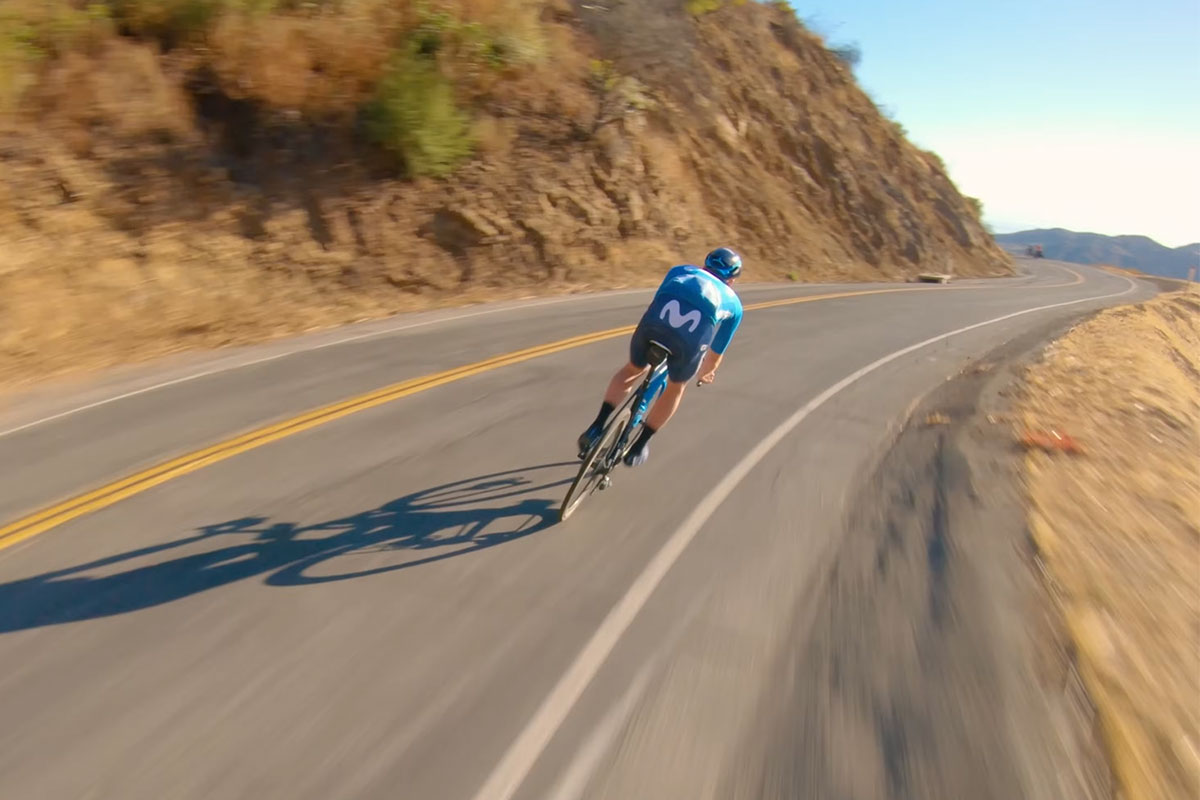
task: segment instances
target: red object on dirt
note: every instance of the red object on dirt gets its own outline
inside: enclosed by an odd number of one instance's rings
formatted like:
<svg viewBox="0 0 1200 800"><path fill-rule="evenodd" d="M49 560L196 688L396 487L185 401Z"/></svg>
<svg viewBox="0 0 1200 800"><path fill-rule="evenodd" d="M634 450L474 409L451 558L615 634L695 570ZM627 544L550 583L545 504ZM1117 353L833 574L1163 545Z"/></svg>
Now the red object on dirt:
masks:
<svg viewBox="0 0 1200 800"><path fill-rule="evenodd" d="M1027 448L1036 448L1048 452L1060 451L1075 454L1082 454L1085 449L1071 437L1054 429L1046 431L1025 431L1021 438L1021 444Z"/></svg>

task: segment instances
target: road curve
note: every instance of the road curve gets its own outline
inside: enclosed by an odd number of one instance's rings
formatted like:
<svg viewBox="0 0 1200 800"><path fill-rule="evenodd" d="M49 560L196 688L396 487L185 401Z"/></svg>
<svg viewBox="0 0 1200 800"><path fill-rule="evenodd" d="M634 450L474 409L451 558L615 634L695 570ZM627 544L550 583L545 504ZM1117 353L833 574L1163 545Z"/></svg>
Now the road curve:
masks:
<svg viewBox="0 0 1200 800"><path fill-rule="evenodd" d="M690 392L644 469L618 472L613 489L592 499L564 526L552 522L574 465L571 445L625 351L627 336L614 334L512 359L507 354L633 324L649 293L637 291L437 312L142 368L13 403L0 418L0 755L0 798L63 798L423 798L477 800L549 797L710 797L732 769L729 741L748 726L794 599L811 582L844 514L843 494L912 403L964 364L1030 326L1153 294L1154 288L1101 270L1028 262L1029 275L940 286L745 287L750 311L715 385ZM177 462L188 467L86 509L69 498L106 496L116 480ZM293 421L322 406L343 409L304 426ZM43 514L78 507L29 533ZM188 455L215 446L221 457L197 460Z"/></svg>

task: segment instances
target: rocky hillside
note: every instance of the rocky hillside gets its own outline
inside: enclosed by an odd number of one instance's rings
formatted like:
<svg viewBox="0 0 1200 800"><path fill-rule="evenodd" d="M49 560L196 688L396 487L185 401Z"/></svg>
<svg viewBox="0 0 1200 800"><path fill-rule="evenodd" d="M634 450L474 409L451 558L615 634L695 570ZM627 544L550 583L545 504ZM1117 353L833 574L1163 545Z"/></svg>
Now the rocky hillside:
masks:
<svg viewBox="0 0 1200 800"><path fill-rule="evenodd" d="M959 195L936 155L914 148L856 85L852 72L782 4L709 0L327 0L116 0L84 6L68 0L4 0L0 25L0 382L11 384L62 371L307 329L429 305L552 291L649 284L671 263L698 260L709 247L728 243L744 252L750 280L901 279L925 268L978 276L1006 273L1010 263L979 223L977 205Z"/></svg>
<svg viewBox="0 0 1200 800"><path fill-rule="evenodd" d="M1031 230L996 235L995 240L1005 247L1022 252L1027 245L1041 245L1045 257L1074 263L1111 265L1140 270L1149 274L1172 278L1186 279L1189 268L1200 265L1200 242L1171 249L1145 236L1130 235L1113 236L1091 233L1082 233L1056 228Z"/></svg>

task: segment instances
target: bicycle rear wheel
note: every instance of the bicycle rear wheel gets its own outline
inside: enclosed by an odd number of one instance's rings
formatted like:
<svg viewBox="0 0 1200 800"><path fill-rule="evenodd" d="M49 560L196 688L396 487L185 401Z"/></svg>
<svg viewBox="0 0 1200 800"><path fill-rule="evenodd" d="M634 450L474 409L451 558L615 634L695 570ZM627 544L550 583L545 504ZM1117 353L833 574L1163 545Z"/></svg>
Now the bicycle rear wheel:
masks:
<svg viewBox="0 0 1200 800"><path fill-rule="evenodd" d="M560 507L559 520L564 522L596 488L609 471L611 463L619 459L614 457L613 450L617 445L632 413L631 408L627 404L614 414L601 436L585 458Z"/></svg>

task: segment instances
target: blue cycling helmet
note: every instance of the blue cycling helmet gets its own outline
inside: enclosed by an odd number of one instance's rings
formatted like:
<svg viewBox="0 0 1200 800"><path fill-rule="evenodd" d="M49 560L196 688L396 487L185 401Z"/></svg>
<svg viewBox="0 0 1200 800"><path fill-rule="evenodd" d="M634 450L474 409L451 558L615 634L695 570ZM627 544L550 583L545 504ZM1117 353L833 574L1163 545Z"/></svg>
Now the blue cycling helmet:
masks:
<svg viewBox="0 0 1200 800"><path fill-rule="evenodd" d="M727 247L722 247L714 250L707 255L704 264L705 269L727 283L731 280L739 276L742 270L742 260L739 254Z"/></svg>

